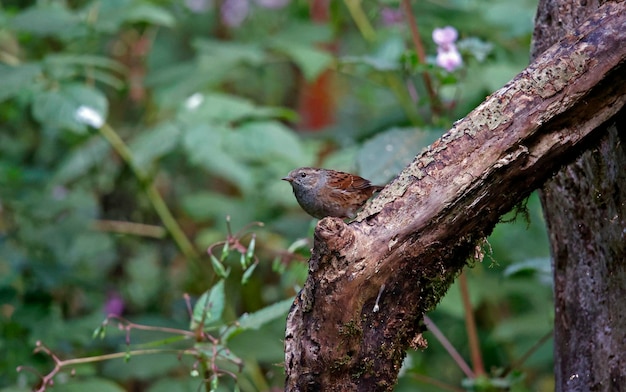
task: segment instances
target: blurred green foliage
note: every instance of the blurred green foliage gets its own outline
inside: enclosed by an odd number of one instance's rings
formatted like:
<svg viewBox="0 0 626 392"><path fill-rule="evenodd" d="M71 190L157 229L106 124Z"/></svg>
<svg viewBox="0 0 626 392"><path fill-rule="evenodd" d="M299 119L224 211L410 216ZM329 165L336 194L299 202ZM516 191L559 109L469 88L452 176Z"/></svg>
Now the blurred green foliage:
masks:
<svg viewBox="0 0 626 392"><path fill-rule="evenodd" d="M69 367L55 376L56 389L102 391L196 391L203 381L197 359L207 359L219 348L213 365L237 375L237 388L249 392L282 386L284 316L293 296L304 282L312 222L298 207L288 185L278 180L295 167L312 165L359 172L376 183L385 183L403 168L418 152L527 64L535 1L444 1L414 2L413 11L429 58L421 62L413 44L406 18L398 18L398 1L330 2L327 15L304 1L43 0L0 4L0 383L2 391L27 391L39 381L30 371L15 372L16 366L28 366L45 375L55 366L51 356L32 352L39 340L62 360L146 348L155 342L177 349L195 349L196 356L144 355L76 365L73 379ZM520 218L497 227L484 250L486 259L467 272L485 365L492 380L463 384L464 375L433 336L426 332L429 350L409 353L397 391L439 391L424 375L453 386L487 390L503 384L515 391L552 390L552 352L546 343L520 365L515 362L552 328L550 261L544 225L535 196L528 203L530 224ZM458 288L454 287L430 317L466 359L469 355L463 309ZM436 47L429 36L434 28L452 25L459 31L463 68L449 74L435 65ZM218 341L170 342L162 331L131 330L129 347L125 329L98 328L108 313L118 314L135 324L213 334ZM236 388L232 378L222 377L211 386L221 391ZM506 366L516 366L506 379L498 378ZM423 74L430 76L434 95L425 87ZM188 292L193 309L189 309L183 295Z"/></svg>

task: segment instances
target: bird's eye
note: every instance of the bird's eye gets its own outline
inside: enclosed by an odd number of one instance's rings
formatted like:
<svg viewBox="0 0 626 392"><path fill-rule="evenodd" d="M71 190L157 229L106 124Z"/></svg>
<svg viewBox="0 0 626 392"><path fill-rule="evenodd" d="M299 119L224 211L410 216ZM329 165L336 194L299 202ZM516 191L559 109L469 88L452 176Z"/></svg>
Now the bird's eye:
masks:
<svg viewBox="0 0 626 392"><path fill-rule="evenodd" d="M300 173L300 177L304 178L308 175L306 173Z"/></svg>

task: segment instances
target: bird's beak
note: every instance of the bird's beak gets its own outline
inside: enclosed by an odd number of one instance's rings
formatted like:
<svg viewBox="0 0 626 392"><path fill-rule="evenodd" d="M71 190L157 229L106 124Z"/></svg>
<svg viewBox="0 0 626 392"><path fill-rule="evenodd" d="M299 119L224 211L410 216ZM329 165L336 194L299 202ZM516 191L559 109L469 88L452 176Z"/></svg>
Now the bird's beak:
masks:
<svg viewBox="0 0 626 392"><path fill-rule="evenodd" d="M287 181L291 183L293 180L293 178L289 176L287 177L285 177L280 180L282 180Z"/></svg>

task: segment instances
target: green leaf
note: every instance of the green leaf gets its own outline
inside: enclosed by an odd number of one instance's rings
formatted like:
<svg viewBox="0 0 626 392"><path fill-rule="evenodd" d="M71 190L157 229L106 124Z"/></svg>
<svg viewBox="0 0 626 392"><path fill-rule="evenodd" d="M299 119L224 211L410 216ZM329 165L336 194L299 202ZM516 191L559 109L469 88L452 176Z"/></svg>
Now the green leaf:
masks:
<svg viewBox="0 0 626 392"><path fill-rule="evenodd" d="M227 241L226 240L222 248L220 259L220 261L223 261L228 257L230 249L229 242Z"/></svg>
<svg viewBox="0 0 626 392"><path fill-rule="evenodd" d="M45 57L43 64L46 74L49 78L57 80L74 80L78 76L95 80L117 89L122 88L125 84L123 76L126 74L127 70L121 63L103 56L76 54L52 54Z"/></svg>
<svg viewBox="0 0 626 392"><path fill-rule="evenodd" d="M225 268L221 261L216 257L212 254L210 254L210 258L212 265L213 268L216 273L220 278L224 278L228 277L229 273Z"/></svg>
<svg viewBox="0 0 626 392"><path fill-rule="evenodd" d="M178 115L178 119L183 123L192 126L201 123L209 122L217 126L224 125L234 126L233 123L261 119L281 119L293 121L297 118L297 114L292 110L281 107L268 107L258 106L246 99L239 97L220 93L205 94L195 93L188 97L181 106Z"/></svg>
<svg viewBox="0 0 626 392"><path fill-rule="evenodd" d="M115 259L112 252L114 248L113 241L110 236L100 232L86 230L75 235L72 242L65 250L65 257L62 262L65 265L78 271L82 272L81 274L84 279L96 279L103 274L108 272L113 265Z"/></svg>
<svg viewBox="0 0 626 392"><path fill-rule="evenodd" d="M201 325L203 325L205 329L221 321L222 314L225 306L225 281L221 278L210 290L206 292L199 298L194 307L193 316L190 327L193 331Z"/></svg>
<svg viewBox="0 0 626 392"><path fill-rule="evenodd" d="M223 77L220 73L205 69L199 65L197 59L186 61L180 61L173 65L165 66L161 69L155 70L148 74L145 80L146 85L152 87L155 95L155 100L159 107L167 109L175 110L180 108L180 103L185 102L191 96L197 94L199 89L206 89L212 86L216 86L223 82ZM182 115L186 117L190 114L186 112Z"/></svg>
<svg viewBox="0 0 626 392"><path fill-rule="evenodd" d="M522 277L526 275L531 275L537 278L539 282L547 286L553 286L553 278L551 261L551 257L540 257L527 259L520 262L513 263L506 267L503 272L503 276L510 278Z"/></svg>
<svg viewBox="0 0 626 392"><path fill-rule="evenodd" d="M300 141L294 133L279 122L271 121L256 121L243 124L235 130L225 135L224 140L224 149L232 156L237 156L239 160L243 160L255 163L272 162L279 160L283 160L293 165L298 164L304 154Z"/></svg>
<svg viewBox="0 0 626 392"><path fill-rule="evenodd" d="M251 171L245 165L223 149L223 140L230 130L226 127L222 126L210 126L206 124L199 124L188 128L184 131L183 140L183 144L188 153L188 158L191 163L205 168L211 172L218 175L236 185L246 192L253 189L254 181Z"/></svg>
<svg viewBox="0 0 626 392"><path fill-rule="evenodd" d="M488 7L485 7L482 16L490 25L497 26L501 26L505 28L507 33L510 37L519 37L531 34L533 26L533 21L535 10L527 6L522 2L510 2L496 2Z"/></svg>
<svg viewBox="0 0 626 392"><path fill-rule="evenodd" d="M96 55L69 53L60 53L56 54L48 54L42 63L47 67L69 67L73 66L102 68L119 73L123 73L127 72L127 68L123 64L108 57Z"/></svg>
<svg viewBox="0 0 626 392"><path fill-rule="evenodd" d="M255 203L248 202L246 198L233 195L226 195L215 192L195 192L184 195L182 202L182 206L184 210L190 217L196 221L201 222L208 220L212 220L216 223L214 228L208 231L211 235L207 238L208 242L202 242L199 236L198 241L208 246L223 239L224 234L227 230L224 219L229 214L232 218L232 227L242 227L250 222L250 217L253 216L258 207ZM204 231L199 234L208 234Z"/></svg>
<svg viewBox="0 0 626 392"><path fill-rule="evenodd" d="M62 33L76 24L80 23L80 19L68 9L64 7L58 2L53 2L31 7L16 15L11 21L10 26L14 29L18 31L28 32L39 36L54 35Z"/></svg>
<svg viewBox="0 0 626 392"><path fill-rule="evenodd" d="M214 62L219 61L231 67L240 63L244 63L252 65L261 65L266 62L266 54L258 45L219 40L201 39L195 39L192 44L200 56L209 56L205 59Z"/></svg>
<svg viewBox="0 0 626 392"><path fill-rule="evenodd" d="M124 392L125 389L113 382L109 380L96 378L94 378L84 381L70 380L66 383L62 385L55 385L56 387L61 389L66 392L81 392L85 391L100 392Z"/></svg>
<svg viewBox="0 0 626 392"><path fill-rule="evenodd" d="M468 53L472 55L478 62L483 62L487 57L493 50L494 45L492 43L484 41L477 37L468 37L457 42L456 45L460 52L464 53Z"/></svg>
<svg viewBox="0 0 626 392"><path fill-rule="evenodd" d="M103 373L115 378L117 380L141 380L150 381L158 379L166 375L181 370L181 359L175 354L167 353L165 354L156 354L136 356L130 356L131 361L125 360L110 360L100 364L102 369ZM83 389L82 392L91 391L90 389ZM60 389L64 392L66 389Z"/></svg>
<svg viewBox="0 0 626 392"><path fill-rule="evenodd" d="M305 22L301 20L296 23L291 23L275 35L275 37L295 41L301 44L305 44L310 46L331 41L333 38L333 32L329 25L310 22Z"/></svg>
<svg viewBox="0 0 626 392"><path fill-rule="evenodd" d="M154 161L172 151L178 144L181 132L179 127L170 122L166 122L158 125L154 128L144 131L128 145L133 153L133 160L138 167L145 169Z"/></svg>
<svg viewBox="0 0 626 392"><path fill-rule="evenodd" d="M93 339L98 339L103 340L106 336L106 326L102 325L100 325L93 331L92 338Z"/></svg>
<svg viewBox="0 0 626 392"><path fill-rule="evenodd" d="M244 285L248 282L255 270L258 263L253 263L246 269L242 276L241 280L241 284Z"/></svg>
<svg viewBox="0 0 626 392"><path fill-rule="evenodd" d="M125 13L125 20L129 22L147 22L145 23L169 27L173 27L176 21L173 15L169 11L164 8L145 2L137 3L139 2L134 2L132 7Z"/></svg>
<svg viewBox="0 0 626 392"><path fill-rule="evenodd" d="M551 317L547 314L543 314L535 312L522 315L518 315L499 322L490 334L490 338L502 343L506 342L517 341L529 336L534 337L539 337L543 335L552 328L552 322Z"/></svg>
<svg viewBox="0 0 626 392"><path fill-rule="evenodd" d="M544 258L533 258L524 260L520 262L513 263L507 266L503 272L504 277L511 277L517 275L522 275L526 272L536 273L541 274L547 274L551 273L551 260L548 256Z"/></svg>
<svg viewBox="0 0 626 392"><path fill-rule="evenodd" d="M185 101L185 106L183 110L180 114L183 121L190 122L208 121L226 124L252 116L258 111L253 103L246 99L225 94L205 94L197 96L199 103L191 106L189 101Z"/></svg>
<svg viewBox="0 0 626 392"><path fill-rule="evenodd" d="M147 392L172 392L193 391L197 391L199 381L193 378L199 375L198 369L192 369L190 372L190 377L183 377L175 378L171 377L158 379L159 378L150 379L150 386Z"/></svg>
<svg viewBox="0 0 626 392"><path fill-rule="evenodd" d="M55 173L54 182L61 183L69 183L82 177L92 169L99 166L109 153L111 148L109 143L101 137L96 135L68 153L63 159Z"/></svg>
<svg viewBox="0 0 626 392"><path fill-rule="evenodd" d="M294 298L290 298L285 300L278 302L250 314L245 314L240 317L237 323L237 327L236 328L225 333L224 339L226 340L243 331L248 330L257 330L269 323L279 318L284 317L293 304Z"/></svg>
<svg viewBox="0 0 626 392"><path fill-rule="evenodd" d="M161 281L162 277L160 273L164 272L159 268L160 256L157 250L151 247L144 246L140 248L135 256L129 259L125 262L126 282L126 295L132 303L138 306L146 306L156 297L158 292L162 287Z"/></svg>
<svg viewBox="0 0 626 392"><path fill-rule="evenodd" d="M436 138L435 132L428 132L415 128L392 128L384 132L378 134L364 144L358 153L357 160L361 175L376 183L384 184L396 174L400 172L420 151L424 147Z"/></svg>
<svg viewBox="0 0 626 392"><path fill-rule="evenodd" d="M89 108L103 119L106 119L108 108L108 103L106 97L100 91L81 84L72 83L63 85L58 90L46 91L38 93L35 97L32 108L33 115L38 122L46 127L53 128L66 129L78 133L82 133L86 132L87 128L85 121L80 119L78 115L80 108Z"/></svg>
<svg viewBox="0 0 626 392"><path fill-rule="evenodd" d="M0 64L0 102L13 97L25 91L31 90L37 78L41 76L42 68L39 64L29 63L18 66L9 66Z"/></svg>
<svg viewBox="0 0 626 392"><path fill-rule="evenodd" d="M245 257L246 257L247 261L250 261L254 255L255 247L256 237L255 233L254 235L253 233L249 244L247 249Z"/></svg>
<svg viewBox="0 0 626 392"><path fill-rule="evenodd" d="M378 58L374 56L368 55L362 56L344 56L339 59L339 66L350 65L357 65L362 64L370 67L375 70L383 72L388 71L393 71L398 70L399 66L398 62L393 62L387 59Z"/></svg>
<svg viewBox="0 0 626 392"><path fill-rule="evenodd" d="M243 270L244 270L248 267L248 263L247 261L244 253L241 253L240 256L240 264Z"/></svg>
<svg viewBox="0 0 626 392"><path fill-rule="evenodd" d="M313 80L331 65L334 60L332 55L319 47L318 43L329 42L332 38L332 32L328 25L322 25L302 22L292 24L284 29L278 34L265 40L270 48L284 54L292 60L302 71L307 80Z"/></svg>
<svg viewBox="0 0 626 392"><path fill-rule="evenodd" d="M333 58L330 54L323 50L314 46L306 45L292 39L282 38L275 38L270 40L271 47L276 50L283 53L287 56L301 69L304 76L309 82L316 78L334 62Z"/></svg>
<svg viewBox="0 0 626 392"><path fill-rule="evenodd" d="M406 48L403 40L398 36L393 36L382 43L375 53L361 56L344 56L340 58L340 65L363 64L376 70L382 72L391 71L395 71L401 68L401 61L406 54Z"/></svg>

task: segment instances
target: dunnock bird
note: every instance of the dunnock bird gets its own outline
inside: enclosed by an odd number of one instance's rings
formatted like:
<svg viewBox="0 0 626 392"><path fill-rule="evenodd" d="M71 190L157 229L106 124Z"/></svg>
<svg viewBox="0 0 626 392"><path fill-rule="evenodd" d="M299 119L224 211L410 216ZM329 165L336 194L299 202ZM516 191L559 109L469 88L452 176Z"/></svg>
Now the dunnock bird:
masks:
<svg viewBox="0 0 626 392"><path fill-rule="evenodd" d="M382 189L382 186L371 185L370 181L358 176L343 172L325 169L303 167L291 171L288 176L281 179L290 182L296 198L301 207L310 215L320 219L328 216L344 218L353 218L357 212L374 193Z"/></svg>

